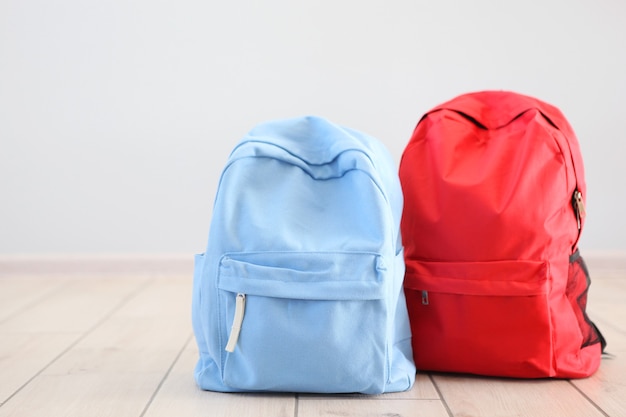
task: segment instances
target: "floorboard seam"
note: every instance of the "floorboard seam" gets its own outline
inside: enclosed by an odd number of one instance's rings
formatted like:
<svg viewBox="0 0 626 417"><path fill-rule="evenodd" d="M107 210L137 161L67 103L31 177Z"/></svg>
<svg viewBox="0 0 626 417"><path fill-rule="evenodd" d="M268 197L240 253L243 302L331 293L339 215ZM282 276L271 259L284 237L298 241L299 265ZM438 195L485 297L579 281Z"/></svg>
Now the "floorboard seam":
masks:
<svg viewBox="0 0 626 417"><path fill-rule="evenodd" d="M18 388L2 402L0 404L0 409L13 398L35 379L53 364L75 347L79 343L92 333L105 322L116 312L125 305L133 298L137 296L142 291L151 284L155 282L155 279L150 279L138 287L121 300L118 304L109 311L90 328L79 337L44 366L23 384Z"/></svg>
<svg viewBox="0 0 626 417"><path fill-rule="evenodd" d="M182 347L179 351L167 370L150 398L147 403L139 417L144 417L148 411L154 400L160 391L163 385L171 373L174 367L177 363L185 350L193 338L193 334L190 334L187 338Z"/></svg>
<svg viewBox="0 0 626 417"><path fill-rule="evenodd" d="M607 413L594 401L583 391L575 384L574 384L572 380L568 380L569 384L578 392L591 404L604 416L607 417L612 417Z"/></svg>
<svg viewBox="0 0 626 417"><path fill-rule="evenodd" d="M428 374L428 376L436 391L439 397L439 399L442 403L445 409L449 416L450 417L454 417L454 414L445 400L444 396L441 391L439 387L432 374Z"/></svg>
<svg viewBox="0 0 626 417"><path fill-rule="evenodd" d="M60 284L56 287L49 290L29 303L19 308L11 313L7 316L0 320L0 325L25 312L31 309L43 301L47 298L54 295L62 290L71 284L70 279L64 283Z"/></svg>

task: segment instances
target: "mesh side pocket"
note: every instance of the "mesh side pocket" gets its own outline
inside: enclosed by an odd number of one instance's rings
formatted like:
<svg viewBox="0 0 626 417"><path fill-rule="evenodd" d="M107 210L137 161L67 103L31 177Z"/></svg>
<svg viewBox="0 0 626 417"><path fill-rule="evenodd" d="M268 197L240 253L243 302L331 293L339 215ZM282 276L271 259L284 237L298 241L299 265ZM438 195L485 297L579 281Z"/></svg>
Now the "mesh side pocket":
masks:
<svg viewBox="0 0 626 417"><path fill-rule="evenodd" d="M603 351L605 344L604 339L593 323L589 318L586 312L588 290L591 282L589 273L586 265L578 250L569 257L569 267L568 280L566 290L566 296L571 304L579 325L583 338L581 349L588 346L598 343L602 343Z"/></svg>

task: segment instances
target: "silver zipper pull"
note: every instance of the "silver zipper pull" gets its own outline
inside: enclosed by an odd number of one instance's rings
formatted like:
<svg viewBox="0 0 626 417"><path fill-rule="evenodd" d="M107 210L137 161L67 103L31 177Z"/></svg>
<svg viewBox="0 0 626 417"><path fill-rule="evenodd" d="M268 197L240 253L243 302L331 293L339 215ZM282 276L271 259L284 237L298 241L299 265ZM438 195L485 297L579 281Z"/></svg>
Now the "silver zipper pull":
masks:
<svg viewBox="0 0 626 417"><path fill-rule="evenodd" d="M574 190L573 203L577 219L578 229L582 229L581 228L582 219L586 217L586 211L584 203L582 193L578 190Z"/></svg>
<svg viewBox="0 0 626 417"><path fill-rule="evenodd" d="M421 293L422 295L421 301L423 305L429 305L429 300L428 291L424 290L423 289Z"/></svg>
<svg viewBox="0 0 626 417"><path fill-rule="evenodd" d="M231 329L230 335L225 349L228 352L233 352L236 346L239 336L241 329L245 311L245 304L246 294L238 293L236 297L235 313L233 323Z"/></svg>

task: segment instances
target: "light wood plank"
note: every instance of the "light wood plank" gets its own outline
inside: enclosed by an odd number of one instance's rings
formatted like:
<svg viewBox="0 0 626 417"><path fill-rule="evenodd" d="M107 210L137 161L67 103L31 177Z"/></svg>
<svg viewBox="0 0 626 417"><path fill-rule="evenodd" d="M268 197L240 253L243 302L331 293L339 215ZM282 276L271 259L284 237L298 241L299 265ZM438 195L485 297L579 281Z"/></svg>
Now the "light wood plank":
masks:
<svg viewBox="0 0 626 417"><path fill-rule="evenodd" d="M0 323L41 301L48 296L62 288L68 280L63 278L55 279L50 279L44 276L31 276L29 277L10 277L0 278Z"/></svg>
<svg viewBox="0 0 626 417"><path fill-rule="evenodd" d="M109 277L98 279L74 278L61 290L0 325L0 332L83 332L88 330L100 319L129 295L143 286L150 279L146 278L131 278L123 277Z"/></svg>
<svg viewBox="0 0 626 417"><path fill-rule="evenodd" d="M43 371L0 409L0 416L48 416L52 415L75 416L95 415L102 416L139 416L191 333L189 313L190 282L179 279L156 279L66 353Z"/></svg>
<svg viewBox="0 0 626 417"><path fill-rule="evenodd" d="M0 406L11 396L55 358L75 342L82 335L80 333L0 333Z"/></svg>
<svg viewBox="0 0 626 417"><path fill-rule="evenodd" d="M626 261L613 259L605 259L605 263L596 264L597 274L590 287L588 305L589 315L603 334L608 342L607 349L608 354L603 357L599 370L589 378L572 381L575 386L610 416L619 416L626 415L626 378L626 305L624 301L626 296L626 271L622 268L626 267Z"/></svg>
<svg viewBox="0 0 626 417"><path fill-rule="evenodd" d="M553 417L557 416L578 417L603 417L604 415L579 393L567 380L520 380L447 375L435 375L434 379L441 392L444 400L452 412L454 416L492 417L503 416Z"/></svg>
<svg viewBox="0 0 626 417"><path fill-rule="evenodd" d="M571 382L579 389L594 403L610 416L626 416L626 334L616 329L608 323L599 322L598 325L603 327L604 334L609 342L608 349L609 354L603 357L599 370L589 378L576 380Z"/></svg>
<svg viewBox="0 0 626 417"><path fill-rule="evenodd" d="M626 362L623 360L618 360L613 358L604 360L599 370L592 376L586 379L573 381L573 384L581 390L592 402L600 407L607 415L617 417L626 416L626 384L623 379L626 374Z"/></svg>
<svg viewBox="0 0 626 417"><path fill-rule="evenodd" d="M289 417L294 415L295 405L295 396L291 394L232 394L203 391L196 386L193 376L193 369L198 358L198 354L195 341L191 340L146 412L145 417L164 417L179 416L192 417L209 416L232 417L252 416L259 417Z"/></svg>
<svg viewBox="0 0 626 417"><path fill-rule="evenodd" d="M382 399L365 399L347 398L327 397L329 398L311 399L301 399L298 404L298 417L314 417L331 416L354 417L373 417L377 416L384 417L394 416L413 417L448 417L448 414L442 402L438 400L417 400L395 399L386 400Z"/></svg>
<svg viewBox="0 0 626 417"><path fill-rule="evenodd" d="M52 291L49 296L17 314L10 317L0 324L0 396L0 404L4 403L20 388L78 340L140 286L145 280L128 280L108 278L102 281L96 280L71 279L64 284L61 291Z"/></svg>
<svg viewBox="0 0 626 417"><path fill-rule="evenodd" d="M593 252L583 250L581 253L589 269L592 281L598 278L605 279L619 279L623 278L626 271L626 252Z"/></svg>
<svg viewBox="0 0 626 417"><path fill-rule="evenodd" d="M396 393L387 393L379 395L347 394L328 395L324 394L299 394L298 416L334 416L338 415L345 416L391 416L395 415L402 416L447 416L445 408L433 383L428 374L420 372L416 376L416 381L412 388L408 391Z"/></svg>
<svg viewBox="0 0 626 417"><path fill-rule="evenodd" d="M618 324L612 319L608 319L597 317L595 323L601 331L607 342L606 353L614 356L620 359L623 355L626 360L626 332L620 329Z"/></svg>
<svg viewBox="0 0 626 417"><path fill-rule="evenodd" d="M588 294L588 314L592 321L602 320L609 325L626 333L626 274L623 279L600 279L593 281ZM598 327L603 331L602 325Z"/></svg>

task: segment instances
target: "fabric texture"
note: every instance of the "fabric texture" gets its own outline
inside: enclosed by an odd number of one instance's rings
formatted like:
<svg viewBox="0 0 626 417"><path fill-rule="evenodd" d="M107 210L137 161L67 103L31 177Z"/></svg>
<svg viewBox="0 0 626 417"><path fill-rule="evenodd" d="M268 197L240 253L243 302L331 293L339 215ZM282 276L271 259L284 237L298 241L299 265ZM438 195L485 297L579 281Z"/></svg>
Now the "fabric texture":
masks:
<svg viewBox="0 0 626 417"><path fill-rule="evenodd" d="M402 156L400 174L405 203L401 226L406 260L405 286L413 336L414 356L418 369L514 377L556 377L571 378L588 376L598 368L601 356L601 338L585 313L588 280L583 279L579 261L570 261L570 256L575 253L585 221L584 202L587 193L582 158L577 139L569 123L556 107L531 97L504 91L485 91L460 96L431 110L419 121Z"/></svg>
<svg viewBox="0 0 626 417"><path fill-rule="evenodd" d="M377 393L408 390L414 382L415 370L412 357L410 329L402 283L405 268L399 227L403 202L399 180L391 156L379 141L357 131L336 125L322 118L309 116L300 118L267 122L256 127L235 147L222 173L215 201L206 252L196 256L192 311L193 324L200 355L194 376L201 389L220 391L272 391L336 393L345 392Z"/></svg>

